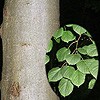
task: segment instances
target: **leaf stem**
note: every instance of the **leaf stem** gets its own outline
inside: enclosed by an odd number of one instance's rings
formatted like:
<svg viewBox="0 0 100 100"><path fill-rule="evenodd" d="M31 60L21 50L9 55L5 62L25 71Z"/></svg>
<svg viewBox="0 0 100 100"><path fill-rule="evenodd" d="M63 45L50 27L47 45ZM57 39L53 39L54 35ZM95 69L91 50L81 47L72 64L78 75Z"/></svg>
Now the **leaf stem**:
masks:
<svg viewBox="0 0 100 100"><path fill-rule="evenodd" d="M64 26L64 30L66 31L66 26Z"/></svg>
<svg viewBox="0 0 100 100"><path fill-rule="evenodd" d="M67 62L64 62L61 67L65 66L66 64L67 66Z"/></svg>
<svg viewBox="0 0 100 100"><path fill-rule="evenodd" d="M81 37L81 35L80 35L76 43L76 49L78 47L78 43Z"/></svg>
<svg viewBox="0 0 100 100"><path fill-rule="evenodd" d="M74 54L78 47L78 43L81 37L81 35L79 35L78 39L75 41L76 45L76 46L73 52L71 53Z"/></svg>
<svg viewBox="0 0 100 100"><path fill-rule="evenodd" d="M91 38L90 36L89 38L92 43L94 43L94 42Z"/></svg>
<svg viewBox="0 0 100 100"><path fill-rule="evenodd" d="M73 42L68 46L68 50L75 42L76 44L77 40Z"/></svg>

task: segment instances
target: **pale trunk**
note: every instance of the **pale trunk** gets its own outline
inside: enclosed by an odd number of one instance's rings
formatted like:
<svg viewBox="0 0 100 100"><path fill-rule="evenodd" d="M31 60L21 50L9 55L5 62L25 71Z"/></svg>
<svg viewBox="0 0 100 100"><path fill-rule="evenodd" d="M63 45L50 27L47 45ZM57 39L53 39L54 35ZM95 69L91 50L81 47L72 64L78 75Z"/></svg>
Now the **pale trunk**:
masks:
<svg viewBox="0 0 100 100"><path fill-rule="evenodd" d="M2 83L1 91L2 99L0 100L57 100L59 99L55 93L52 90L48 82L45 69L45 64L44 62L47 45L48 42L53 34L59 26L59 0L5 0L4 14L3 27L3 32L2 36L3 42L3 64L2 81L1 85Z"/></svg>

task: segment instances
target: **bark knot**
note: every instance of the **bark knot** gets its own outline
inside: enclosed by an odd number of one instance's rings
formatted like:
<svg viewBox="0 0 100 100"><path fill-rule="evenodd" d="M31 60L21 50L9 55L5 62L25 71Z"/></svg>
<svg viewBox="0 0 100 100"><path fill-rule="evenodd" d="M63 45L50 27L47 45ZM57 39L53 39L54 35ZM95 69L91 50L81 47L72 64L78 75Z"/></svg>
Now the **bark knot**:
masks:
<svg viewBox="0 0 100 100"><path fill-rule="evenodd" d="M19 97L20 93L20 87L18 82L13 82L13 83L10 88L10 94L15 97Z"/></svg>

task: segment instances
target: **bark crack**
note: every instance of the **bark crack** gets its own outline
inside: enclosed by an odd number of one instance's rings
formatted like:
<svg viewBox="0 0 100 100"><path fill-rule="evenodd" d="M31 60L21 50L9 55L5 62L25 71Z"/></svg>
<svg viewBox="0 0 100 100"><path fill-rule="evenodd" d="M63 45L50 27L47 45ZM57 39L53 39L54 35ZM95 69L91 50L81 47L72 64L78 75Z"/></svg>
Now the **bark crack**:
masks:
<svg viewBox="0 0 100 100"><path fill-rule="evenodd" d="M21 46L27 46L25 47L32 45L28 43L21 43Z"/></svg>

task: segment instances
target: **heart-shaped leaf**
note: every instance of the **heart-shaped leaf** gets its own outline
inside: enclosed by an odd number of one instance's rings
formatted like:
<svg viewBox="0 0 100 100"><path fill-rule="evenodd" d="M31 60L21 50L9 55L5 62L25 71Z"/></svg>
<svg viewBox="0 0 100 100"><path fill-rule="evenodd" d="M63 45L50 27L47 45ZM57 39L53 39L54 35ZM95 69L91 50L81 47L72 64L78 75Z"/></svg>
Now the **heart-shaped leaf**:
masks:
<svg viewBox="0 0 100 100"><path fill-rule="evenodd" d="M91 74L97 79L98 70L99 68L99 64L98 60L92 60L92 61L89 67L88 67Z"/></svg>
<svg viewBox="0 0 100 100"><path fill-rule="evenodd" d="M90 67L90 63L86 60L81 60L81 61L77 63L77 67L79 71L83 73L88 74L90 73L89 70L88 66L89 67Z"/></svg>
<svg viewBox="0 0 100 100"><path fill-rule="evenodd" d="M47 55L46 54L45 60L45 64L46 64L50 61L50 57Z"/></svg>
<svg viewBox="0 0 100 100"><path fill-rule="evenodd" d="M98 56L97 48L96 47L95 43L93 44L91 44L87 46L83 46L82 48L78 48L78 51L82 54L86 55L86 54L92 57L97 56Z"/></svg>
<svg viewBox="0 0 100 100"><path fill-rule="evenodd" d="M66 47L62 47L64 48L59 49L56 54L56 56L59 62L64 61L66 56L66 55L70 54L70 49L67 49Z"/></svg>
<svg viewBox="0 0 100 100"><path fill-rule="evenodd" d="M88 31L86 31L85 34L86 35L89 37L92 37Z"/></svg>
<svg viewBox="0 0 100 100"><path fill-rule="evenodd" d="M47 53L51 51L53 47L53 42L54 41L50 40L47 48Z"/></svg>
<svg viewBox="0 0 100 100"><path fill-rule="evenodd" d="M93 76L97 79L98 71L98 67L95 68L90 71Z"/></svg>
<svg viewBox="0 0 100 100"><path fill-rule="evenodd" d="M87 54L92 57L97 56L98 56L98 54L97 49L95 44L90 44L87 48Z"/></svg>
<svg viewBox="0 0 100 100"><path fill-rule="evenodd" d="M62 36L64 31L63 28L58 29L54 34L53 37L56 39Z"/></svg>
<svg viewBox="0 0 100 100"><path fill-rule="evenodd" d="M72 41L76 38L72 33L71 31L64 31L64 32L61 38L62 40L63 41L68 43L68 42Z"/></svg>
<svg viewBox="0 0 100 100"><path fill-rule="evenodd" d="M78 70L76 70L73 74L71 78L72 83L76 86L78 87L84 83L85 79L85 74L82 73Z"/></svg>
<svg viewBox="0 0 100 100"><path fill-rule="evenodd" d="M77 67L80 72L87 74L91 74L96 78L97 78L98 70L98 60L92 59L84 59L86 60L81 60L81 61L77 63Z"/></svg>
<svg viewBox="0 0 100 100"><path fill-rule="evenodd" d="M87 53L87 51L83 48L78 48L78 51L82 54L86 55Z"/></svg>
<svg viewBox="0 0 100 100"><path fill-rule="evenodd" d="M63 66L61 69L61 70L63 77L70 79L72 75L72 72L73 74L75 70L74 67L70 66Z"/></svg>
<svg viewBox="0 0 100 100"><path fill-rule="evenodd" d="M49 71L48 76L49 82L57 82L58 81L63 77L61 73L61 68L57 67L55 68L53 68Z"/></svg>
<svg viewBox="0 0 100 100"><path fill-rule="evenodd" d="M88 89L93 89L94 86L96 81L97 80L93 79L89 82Z"/></svg>
<svg viewBox="0 0 100 100"><path fill-rule="evenodd" d="M86 32L86 31L87 30L82 27L78 25L73 24L75 25L73 25L73 30L78 34L80 35Z"/></svg>
<svg viewBox="0 0 100 100"><path fill-rule="evenodd" d="M66 61L67 61L69 65L74 65L80 61L81 60L81 56L78 54L70 54L66 56Z"/></svg>
<svg viewBox="0 0 100 100"><path fill-rule="evenodd" d="M74 86L73 85L70 81L71 80L65 79L64 78L62 79L61 80L58 87L59 89L59 91L63 97L65 97L71 94L73 90Z"/></svg>

